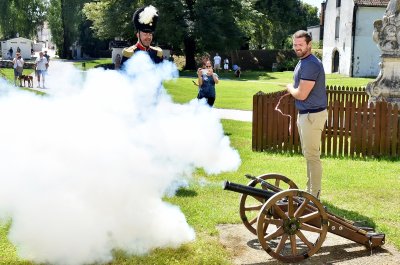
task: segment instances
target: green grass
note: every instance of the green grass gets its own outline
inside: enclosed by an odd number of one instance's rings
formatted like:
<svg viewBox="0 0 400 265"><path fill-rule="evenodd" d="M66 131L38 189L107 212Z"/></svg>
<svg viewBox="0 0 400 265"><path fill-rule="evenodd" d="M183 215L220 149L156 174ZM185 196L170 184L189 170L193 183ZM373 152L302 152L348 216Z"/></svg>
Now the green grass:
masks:
<svg viewBox="0 0 400 265"><path fill-rule="evenodd" d="M2 70L1 68L1 73L5 74L3 75L1 75L0 78L5 78L12 86L14 83L14 73L13 69L7 68L3 68ZM44 96L46 93L33 89L26 87L18 87L18 89L29 91L30 91L38 95ZM24 75L28 75L32 74L33 70L34 69L24 69L23 73ZM18 83L19 85L19 81L17 81Z"/></svg>
<svg viewBox="0 0 400 265"><path fill-rule="evenodd" d="M95 59L79 61L76 61L72 64L77 68L82 70L83 69L87 70L93 68L98 65L105 64L111 64L112 62L111 58L98 58L100 59ZM85 65L85 67L82 66Z"/></svg>
<svg viewBox="0 0 400 265"><path fill-rule="evenodd" d="M241 78L236 78L232 71L225 72L219 71L220 82L216 86L216 90L217 96L215 104L216 108L236 109L245 110L252 110L253 101L253 95L260 91L267 93L275 92L285 89L285 85L293 81L293 71L276 72L256 71L243 71ZM176 80L168 81L163 84L176 103L186 103L197 97L197 88L191 81L197 82L196 71L180 71L180 78ZM346 86L355 87L366 86L368 82L374 81L374 78L353 78L337 74L327 74L326 80L327 85ZM97 65L102 64L108 64L113 62L108 58L97 59L75 62L73 63L78 69L83 69L82 63L84 62L86 70L93 68Z"/></svg>
<svg viewBox="0 0 400 265"><path fill-rule="evenodd" d="M306 184L305 169L305 162L303 156L253 152L251 148L251 123L227 120L222 120L225 134L230 136L232 145L239 151L242 161L240 168L235 172L226 172L221 174L207 176L202 170L198 170L188 188L179 190L176 196L164 200L180 207L186 217L188 222L196 231L196 240L177 248L157 249L145 256L130 256L120 251L115 251L115 259L111 264L189 264L230 264L229 259L230 254L218 243L218 232L215 225L230 223L241 223L238 210L239 206L238 202L239 194L222 190L222 182L226 180L243 184L248 182L243 174L249 173L255 175L274 172L282 174L290 178L303 190ZM323 204L327 206L329 211L354 221L364 221L368 226L375 227L376 231L386 233L386 242L394 245L400 250L400 207L398 203L400 199L400 179L398 163L384 160L355 160L345 159L323 158L324 176L322 182L323 187L322 198ZM14 247L5 239L7 227L2 226L0 230L0 246L1 250L0 264L29 264L20 262L16 256ZM246 241L242 244L246 248Z"/></svg>
<svg viewBox="0 0 400 265"><path fill-rule="evenodd" d="M244 72L240 79L233 77L233 72L223 72L219 73L220 81L216 86L216 96L215 107L229 109L252 110L253 100L253 95L260 91L267 93L275 92L280 90L284 90L287 83L291 83L293 79L293 72L289 71L283 72L262 72L250 71ZM191 81L197 81L194 71L181 71L181 78L163 83L165 87L175 102L182 103L188 102L197 97L197 88ZM326 79L327 85L345 86L356 87L365 86L375 78L353 78L336 74L328 74Z"/></svg>

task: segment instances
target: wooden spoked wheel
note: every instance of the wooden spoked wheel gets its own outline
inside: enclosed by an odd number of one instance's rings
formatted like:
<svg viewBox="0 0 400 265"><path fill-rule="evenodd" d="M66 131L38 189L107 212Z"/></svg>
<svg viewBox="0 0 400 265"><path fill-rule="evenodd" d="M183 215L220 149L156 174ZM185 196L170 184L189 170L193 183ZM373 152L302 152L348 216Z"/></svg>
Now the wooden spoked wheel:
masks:
<svg viewBox="0 0 400 265"><path fill-rule="evenodd" d="M250 195L242 194L240 198L240 216L243 223L249 231L256 235L256 225L258 214L265 202L263 198L254 197ZM267 190L277 192L284 190L291 189L298 189L297 185L290 179L284 176L279 174L272 173L259 176L257 178L262 179L265 183L261 185L260 181L254 180L250 181L247 185L252 187L261 188L264 190ZM267 187L270 185L266 185L266 183L273 185L275 187Z"/></svg>
<svg viewBox="0 0 400 265"><path fill-rule="evenodd" d="M274 258L284 262L298 262L311 256L317 252L321 246L326 236L328 229L328 219L327 214L321 203L313 196L307 192L294 189L296 190L288 190L280 192L274 195L264 204L259 213L257 223L257 234L259 242L265 251Z"/></svg>

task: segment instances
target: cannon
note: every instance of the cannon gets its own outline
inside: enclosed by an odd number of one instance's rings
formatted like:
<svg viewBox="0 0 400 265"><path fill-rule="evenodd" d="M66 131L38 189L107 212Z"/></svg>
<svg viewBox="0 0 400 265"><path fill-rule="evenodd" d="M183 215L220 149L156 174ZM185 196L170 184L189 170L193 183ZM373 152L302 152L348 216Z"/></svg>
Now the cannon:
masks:
<svg viewBox="0 0 400 265"><path fill-rule="evenodd" d="M272 257L283 262L299 262L315 254L322 245L328 232L332 233L363 245L371 249L381 246L385 243L385 234L375 232L373 228L363 226L329 212L316 197L305 191L299 190L296 184L288 178L280 174L272 173L259 176L245 175L251 180L247 186L227 181L224 182L224 190L234 191L241 194L239 211L242 222L250 232L256 235L262 248Z"/></svg>

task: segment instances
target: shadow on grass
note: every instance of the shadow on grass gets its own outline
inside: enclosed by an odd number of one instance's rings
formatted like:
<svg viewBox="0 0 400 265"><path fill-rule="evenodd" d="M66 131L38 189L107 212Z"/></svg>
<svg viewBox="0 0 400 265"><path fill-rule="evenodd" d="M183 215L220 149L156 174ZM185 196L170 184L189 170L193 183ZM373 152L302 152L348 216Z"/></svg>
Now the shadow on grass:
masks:
<svg viewBox="0 0 400 265"><path fill-rule="evenodd" d="M334 264L357 259L371 256L371 250L364 248L360 248L355 251L353 249L361 245L358 244L349 242L349 243L326 246L322 245L320 249L316 253L316 254L308 258L303 261L304 264ZM266 259L269 257L269 259L264 262L258 263L247 263L244 265L261 265L284 264L277 260L271 258L265 251ZM247 242L247 245L251 248L258 250L263 251L258 239L254 239ZM389 251L385 249L378 247L379 248L374 248L373 252L374 254L385 253L389 253Z"/></svg>
<svg viewBox="0 0 400 265"><path fill-rule="evenodd" d="M198 195L196 191L184 188L179 188L181 189L178 189L175 196L180 197L194 197Z"/></svg>
<svg viewBox="0 0 400 265"><path fill-rule="evenodd" d="M330 213L346 219L347 220L354 222L355 225L359 227L366 227L375 228L376 226L373 220L370 218L360 214L354 211L345 210L338 207L330 203L324 202L322 204L328 208L326 210Z"/></svg>

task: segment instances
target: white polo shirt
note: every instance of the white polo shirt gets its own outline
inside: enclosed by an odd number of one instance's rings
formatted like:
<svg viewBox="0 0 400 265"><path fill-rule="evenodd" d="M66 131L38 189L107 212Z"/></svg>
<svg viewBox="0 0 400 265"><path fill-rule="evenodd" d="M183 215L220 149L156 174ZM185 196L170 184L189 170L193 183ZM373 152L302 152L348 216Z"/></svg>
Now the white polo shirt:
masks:
<svg viewBox="0 0 400 265"><path fill-rule="evenodd" d="M48 62L46 58L47 57L42 56L44 57L38 57L36 60L36 70L44 70L48 69L46 67L46 65Z"/></svg>

